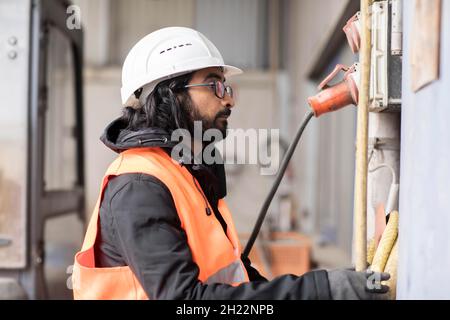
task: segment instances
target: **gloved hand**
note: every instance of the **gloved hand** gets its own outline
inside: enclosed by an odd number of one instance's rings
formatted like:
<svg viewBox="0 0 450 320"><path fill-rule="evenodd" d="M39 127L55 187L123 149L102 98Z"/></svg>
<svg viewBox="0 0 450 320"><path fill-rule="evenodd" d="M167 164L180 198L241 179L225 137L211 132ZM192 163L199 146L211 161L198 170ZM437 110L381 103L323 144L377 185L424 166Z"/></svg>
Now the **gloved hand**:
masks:
<svg viewBox="0 0 450 320"><path fill-rule="evenodd" d="M386 300L389 298L387 292L389 291L389 287L381 284L381 281L385 281L390 278L390 274L386 273L375 273L370 271L364 272L359 272L343 269L334 270L328 271L328 277L332 300Z"/></svg>

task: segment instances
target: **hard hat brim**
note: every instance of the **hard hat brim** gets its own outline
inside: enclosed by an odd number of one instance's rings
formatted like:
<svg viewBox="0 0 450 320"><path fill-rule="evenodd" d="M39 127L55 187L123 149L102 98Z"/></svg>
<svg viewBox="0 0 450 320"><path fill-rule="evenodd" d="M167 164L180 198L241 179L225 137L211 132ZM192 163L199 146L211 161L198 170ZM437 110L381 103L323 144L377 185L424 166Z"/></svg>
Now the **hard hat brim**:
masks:
<svg viewBox="0 0 450 320"><path fill-rule="evenodd" d="M225 70L224 75L227 77L238 75L243 73L243 71L239 68L232 66L229 65L225 65L223 66Z"/></svg>

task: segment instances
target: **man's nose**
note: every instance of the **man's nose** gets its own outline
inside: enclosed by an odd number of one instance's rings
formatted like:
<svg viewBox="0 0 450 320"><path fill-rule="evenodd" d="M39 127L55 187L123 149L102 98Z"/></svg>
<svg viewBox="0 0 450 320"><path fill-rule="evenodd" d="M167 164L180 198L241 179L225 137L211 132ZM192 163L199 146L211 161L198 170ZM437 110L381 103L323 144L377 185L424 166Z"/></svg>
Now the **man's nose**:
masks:
<svg viewBox="0 0 450 320"><path fill-rule="evenodd" d="M222 103L224 107L233 108L235 105L235 101L233 97L232 97L227 93L225 93L223 100L222 98Z"/></svg>

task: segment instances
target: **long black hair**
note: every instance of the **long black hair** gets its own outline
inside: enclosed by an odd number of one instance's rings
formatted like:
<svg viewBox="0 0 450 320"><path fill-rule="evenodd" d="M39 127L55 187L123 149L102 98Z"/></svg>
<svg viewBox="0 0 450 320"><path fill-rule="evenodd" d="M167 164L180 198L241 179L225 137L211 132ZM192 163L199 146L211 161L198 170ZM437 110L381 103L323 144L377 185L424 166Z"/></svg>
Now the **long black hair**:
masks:
<svg viewBox="0 0 450 320"><path fill-rule="evenodd" d="M160 82L147 98L145 104L139 108L135 108L128 106L124 107L122 116L122 120L128 124L127 129L133 131L137 131L145 128L154 127L162 128L170 134L177 129L186 129L191 131L192 123L191 119L193 110L192 102L188 92L184 87L192 79L193 73L180 76ZM134 95L139 98L140 93L139 90Z"/></svg>

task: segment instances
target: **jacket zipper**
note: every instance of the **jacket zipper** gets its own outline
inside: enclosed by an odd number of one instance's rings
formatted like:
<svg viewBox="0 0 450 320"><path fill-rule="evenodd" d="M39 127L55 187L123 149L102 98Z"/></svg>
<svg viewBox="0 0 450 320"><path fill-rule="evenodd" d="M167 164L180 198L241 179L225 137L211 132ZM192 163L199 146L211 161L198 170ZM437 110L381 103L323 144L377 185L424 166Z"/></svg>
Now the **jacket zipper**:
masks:
<svg viewBox="0 0 450 320"><path fill-rule="evenodd" d="M210 216L211 214L211 209L209 207L206 197L203 192L199 187L197 184L197 182L194 176L192 176L193 178L194 185L195 185L197 189L201 194L204 200L205 204L205 209L207 216Z"/></svg>
<svg viewBox="0 0 450 320"><path fill-rule="evenodd" d="M155 142L159 141L160 142L167 143L168 139L166 138L151 138L153 139L148 139L142 140L140 139L138 140L141 145L148 142Z"/></svg>

